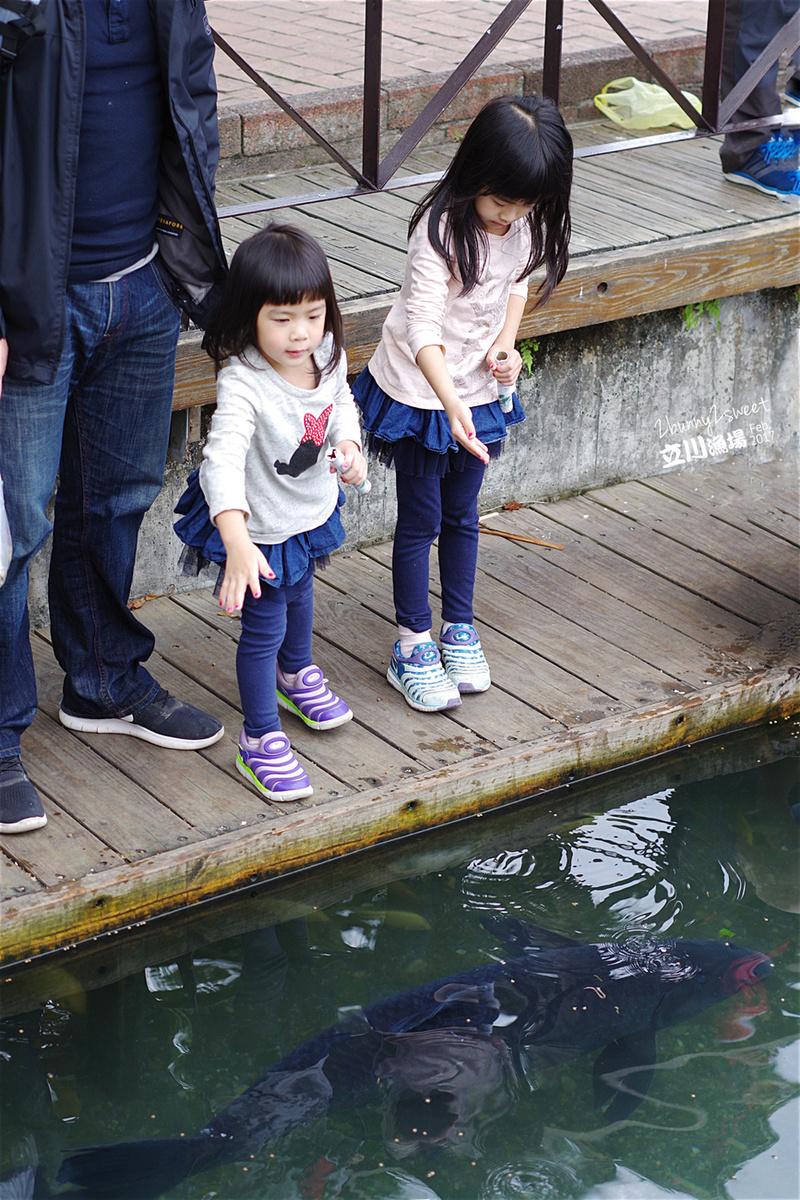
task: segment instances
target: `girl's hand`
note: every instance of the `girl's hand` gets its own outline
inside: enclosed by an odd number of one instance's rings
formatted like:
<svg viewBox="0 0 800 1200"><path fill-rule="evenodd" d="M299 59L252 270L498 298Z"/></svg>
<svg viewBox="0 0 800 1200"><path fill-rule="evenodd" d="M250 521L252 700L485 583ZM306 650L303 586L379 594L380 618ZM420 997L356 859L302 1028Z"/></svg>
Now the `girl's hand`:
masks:
<svg viewBox="0 0 800 1200"><path fill-rule="evenodd" d="M243 605L245 595L248 587L257 600L261 594L260 576L271 580L275 577L264 555L253 543L249 541L249 546L233 547L228 551L224 576L220 594L220 607L225 608L227 612L240 611Z"/></svg>
<svg viewBox="0 0 800 1200"><path fill-rule="evenodd" d="M510 346L500 343L495 343L487 353L486 362L498 383L510 387L514 385L522 369L522 361L521 356L515 346ZM506 359L500 362L496 362L496 356L499 351L505 351L507 355Z"/></svg>
<svg viewBox="0 0 800 1200"><path fill-rule="evenodd" d="M448 402L445 407L450 423L453 436L458 444L462 446L486 464L490 461L488 450L484 443L478 439L476 435L470 407L464 402L460 400Z"/></svg>
<svg viewBox="0 0 800 1200"><path fill-rule="evenodd" d="M340 477L343 482L356 486L362 483L367 477L368 469L367 462L356 443L351 440L343 440L336 445L335 449L339 452L349 465L347 470L343 472ZM335 468L331 465L331 471L335 473Z"/></svg>
<svg viewBox="0 0 800 1200"><path fill-rule="evenodd" d="M275 575L263 554L251 540L246 527L245 514L238 510L226 510L216 515L215 521L226 551L226 566L220 594L220 606L230 612L241 610L248 586L256 600L261 594L260 578L274 579Z"/></svg>

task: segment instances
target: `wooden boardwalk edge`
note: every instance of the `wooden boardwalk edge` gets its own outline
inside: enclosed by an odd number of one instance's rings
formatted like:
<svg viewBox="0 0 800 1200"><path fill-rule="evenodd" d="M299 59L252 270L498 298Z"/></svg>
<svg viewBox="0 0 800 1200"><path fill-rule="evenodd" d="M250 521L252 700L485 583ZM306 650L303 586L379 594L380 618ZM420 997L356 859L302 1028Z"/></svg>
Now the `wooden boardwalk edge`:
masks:
<svg viewBox="0 0 800 1200"><path fill-rule="evenodd" d="M518 337L523 338L580 328L738 294L800 284L800 215L790 214L751 225L681 237L629 249L585 254L573 257L566 275L546 306L536 311L535 276ZM341 305L344 320L349 372L356 374L366 365L375 350L395 292L371 298L346 301ZM194 332L182 336L179 344L173 405L175 411L215 402L215 382L212 364L201 347L202 335Z"/></svg>
<svg viewBox="0 0 800 1200"><path fill-rule="evenodd" d="M168 851L139 864L112 869L4 904L0 951L0 964L5 967L109 933L142 925L145 921L241 888L417 832L490 811L570 782L580 780L716 735L790 716L800 710L800 670L793 668L754 673L742 680L682 698L676 702L614 716L579 731L566 731L529 743L525 748L504 750L325 805L324 818L317 809L290 814L264 828L227 834L201 844Z"/></svg>

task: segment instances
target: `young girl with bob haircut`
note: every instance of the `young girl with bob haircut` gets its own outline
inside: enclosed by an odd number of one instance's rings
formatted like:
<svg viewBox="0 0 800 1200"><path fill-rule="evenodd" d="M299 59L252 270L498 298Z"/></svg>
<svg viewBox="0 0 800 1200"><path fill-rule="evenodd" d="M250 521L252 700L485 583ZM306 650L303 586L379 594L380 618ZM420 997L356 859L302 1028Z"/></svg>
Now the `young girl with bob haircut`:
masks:
<svg viewBox="0 0 800 1200"><path fill-rule="evenodd" d="M310 795L313 789L279 724L279 704L317 731L335 728L353 717L346 703L330 690L319 666L311 661L314 565L342 544L345 534L339 516L340 488L327 454L335 448L348 465L340 478L356 486L366 478L358 415L346 377L342 322L326 257L315 239L292 226L272 225L242 243L234 255L219 309L204 342L217 367L217 404L199 472L193 474L176 511L184 514L175 527L196 567L209 561L224 562L219 602L228 612L241 611L241 634L235 662L244 718L236 764L240 772L268 799L286 802Z"/></svg>
<svg viewBox="0 0 800 1200"><path fill-rule="evenodd" d="M393 546L393 584L398 632L386 678L414 709L430 712L459 706L461 693L487 691L491 677L473 621L473 596L478 544L478 494L489 459L499 454L507 427L525 419L515 394L510 412L502 410L497 389L510 394L523 363L514 343L527 298L529 273L541 265L546 269L537 304L545 303L567 268L570 231L569 200L572 176L572 140L555 105L538 97L503 96L491 100L473 121L443 178L421 202L410 220L408 258L403 286L385 322L379 347L353 387L371 447L396 472L398 514ZM441 654L431 635L432 616L428 596L430 547L437 536L442 597Z"/></svg>

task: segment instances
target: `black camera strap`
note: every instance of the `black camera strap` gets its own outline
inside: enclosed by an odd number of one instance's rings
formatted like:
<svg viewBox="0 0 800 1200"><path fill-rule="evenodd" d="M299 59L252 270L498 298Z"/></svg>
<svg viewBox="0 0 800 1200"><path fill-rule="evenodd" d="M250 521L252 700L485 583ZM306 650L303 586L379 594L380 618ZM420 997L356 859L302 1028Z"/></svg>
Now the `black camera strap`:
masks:
<svg viewBox="0 0 800 1200"><path fill-rule="evenodd" d="M44 11L48 0L3 0L0 4L0 76L8 71L30 38L43 33L45 28Z"/></svg>

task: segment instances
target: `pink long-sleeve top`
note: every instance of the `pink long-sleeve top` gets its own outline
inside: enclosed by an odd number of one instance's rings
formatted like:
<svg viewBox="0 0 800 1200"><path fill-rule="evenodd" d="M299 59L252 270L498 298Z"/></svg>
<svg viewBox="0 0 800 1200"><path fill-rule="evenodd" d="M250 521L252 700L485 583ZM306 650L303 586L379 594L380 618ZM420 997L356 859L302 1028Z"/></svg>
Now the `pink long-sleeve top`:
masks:
<svg viewBox="0 0 800 1200"><path fill-rule="evenodd" d="M505 323L509 295L528 296L528 281L516 282L530 255L530 232L525 219L515 222L504 236L486 234L487 248L479 282L468 295L460 297L461 283L430 243L427 233L427 217L423 217L410 238L404 283L383 325L381 341L369 364L370 373L384 392L396 401L419 409L442 410L442 405L415 362L417 353L426 345L442 345L446 363L459 398L474 407L497 399L497 387L485 357Z"/></svg>

